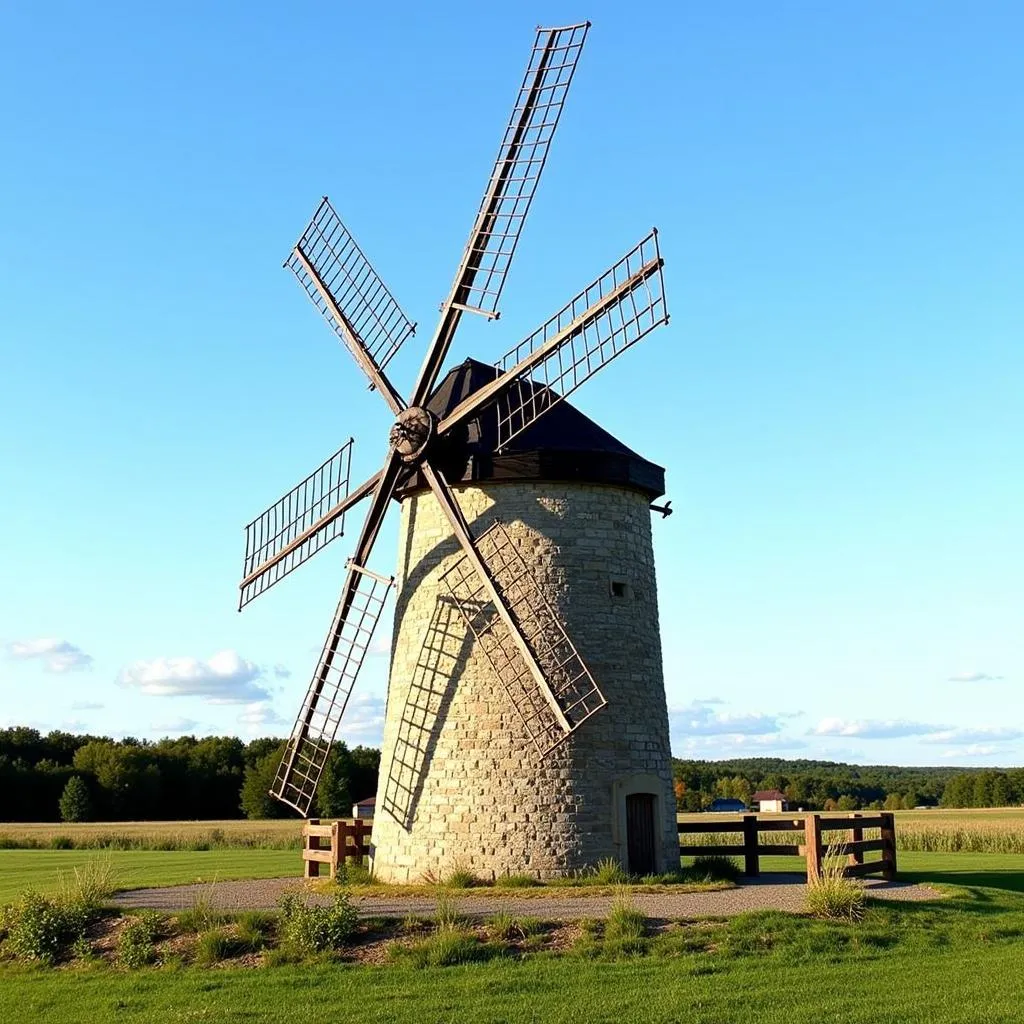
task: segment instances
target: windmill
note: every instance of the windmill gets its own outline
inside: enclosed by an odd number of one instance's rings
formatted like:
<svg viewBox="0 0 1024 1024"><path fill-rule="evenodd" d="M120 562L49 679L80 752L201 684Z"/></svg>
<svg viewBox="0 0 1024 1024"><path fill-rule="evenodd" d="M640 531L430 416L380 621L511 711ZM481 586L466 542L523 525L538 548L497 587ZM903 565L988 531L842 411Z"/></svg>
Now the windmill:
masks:
<svg viewBox="0 0 1024 1024"><path fill-rule="evenodd" d="M374 829L375 865L384 876L409 878L469 851L468 862L496 871L523 868L557 874L606 849L585 838L604 835L626 861L623 833L629 827L629 863L653 868L668 858L676 838L647 503L663 493L663 474L562 401L606 364L667 319L657 232L653 231L493 366L469 360L438 382L459 323L466 314L496 320L504 283L589 29L589 23L540 29L479 210L418 376L406 399L386 375L387 364L415 330L325 197L285 262L394 417L381 470L350 488L351 440L247 527L240 609L343 533L345 515L359 502L369 502L331 626L270 792L306 816L393 580L367 567L391 501L403 504L401 572L378 808ZM555 502L549 520L564 534L586 520L618 522L618 533L592 545L599 560L628 537L620 558L640 565L644 581L611 580L600 593L602 603L638 595L621 649L643 634L647 648L623 678L633 679L615 716L589 738L594 753L580 739L610 702L571 638L564 621L573 568L559 565L558 545L529 525L531 515ZM513 791L531 763L533 784L575 807L570 828L540 856L535 829L515 854L502 821L534 799ZM573 762L581 757L607 768L599 797L586 797ZM506 750L505 782L489 795L491 771L481 747ZM479 861L469 845L448 840L487 818ZM462 808L471 791L494 813ZM629 734L631 754L605 756ZM553 443L536 441L548 424ZM486 516L507 505L510 518ZM594 616L578 624L586 634Z"/></svg>

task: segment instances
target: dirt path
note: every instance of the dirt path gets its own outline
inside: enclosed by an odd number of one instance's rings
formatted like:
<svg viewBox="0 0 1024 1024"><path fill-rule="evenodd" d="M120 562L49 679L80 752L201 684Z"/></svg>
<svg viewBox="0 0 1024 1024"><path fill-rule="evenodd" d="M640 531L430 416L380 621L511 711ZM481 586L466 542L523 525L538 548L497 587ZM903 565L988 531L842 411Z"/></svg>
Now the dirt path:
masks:
<svg viewBox="0 0 1024 1024"><path fill-rule="evenodd" d="M734 915L753 910L803 911L806 888L803 875L774 874L761 879L747 881L733 889L710 892L680 892L636 893L631 898L636 907L649 917L668 919ZM301 888L301 880L296 878L235 881L122 891L115 896L115 903L125 909L149 908L168 911L190 908L199 899L208 899L213 907L226 910L273 909L284 891ZM579 895L566 896L477 894L453 897L458 913L471 917L486 916L501 911L556 920L602 917L608 913L613 897L586 895L583 889ZM436 908L433 896L354 896L353 901L362 916L401 917L410 914L432 914ZM866 893L873 898L920 901L941 898L941 893L926 886L899 882L889 883L874 879L866 881ZM309 892L309 902L328 902L329 896Z"/></svg>

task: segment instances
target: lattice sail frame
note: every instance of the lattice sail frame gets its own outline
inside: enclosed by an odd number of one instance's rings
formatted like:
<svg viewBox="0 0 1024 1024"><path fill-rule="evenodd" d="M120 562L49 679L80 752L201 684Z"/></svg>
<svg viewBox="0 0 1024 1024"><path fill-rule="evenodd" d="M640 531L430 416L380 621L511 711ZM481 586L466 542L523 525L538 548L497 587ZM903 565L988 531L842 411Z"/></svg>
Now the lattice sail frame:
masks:
<svg viewBox="0 0 1024 1024"><path fill-rule="evenodd" d="M278 799L307 816L318 783L356 678L370 644L393 580L350 563L348 571L358 573L358 586L349 608L338 606L308 691L293 728L271 792Z"/></svg>
<svg viewBox="0 0 1024 1024"><path fill-rule="evenodd" d="M472 311L494 316L511 262L540 177L589 28L587 23L563 28L538 29L528 65L496 158L493 170L471 234L465 262L476 271L473 280L458 300Z"/></svg>
<svg viewBox="0 0 1024 1024"><path fill-rule="evenodd" d="M505 526L497 520L476 539L476 545L496 587L543 672L551 692L569 724L569 732L564 731L519 652L511 635L489 600L482 582L464 554L440 577L472 633L541 755L546 755L607 703L591 674L563 628L555 611Z"/></svg>
<svg viewBox="0 0 1024 1024"><path fill-rule="evenodd" d="M378 370L382 371L408 337L415 333L416 325L409 320L336 213L328 199L324 197L285 264L290 269L337 336L349 348L349 343L345 330L327 304L297 253L301 253L317 275Z"/></svg>
<svg viewBox="0 0 1024 1024"><path fill-rule="evenodd" d="M652 231L646 238L570 301L532 334L506 353L495 365L501 373L507 372L551 339L567 329L589 309L618 288L631 284L611 307L587 320L548 356L510 386L497 401L499 451L551 407L566 398L606 364L660 325L668 322L661 260L657 231Z"/></svg>
<svg viewBox="0 0 1024 1024"><path fill-rule="evenodd" d="M348 496L353 442L351 438L319 467L247 526L243 579L247 577L283 550ZM344 513L328 523L261 575L241 588L239 609L264 592L344 532Z"/></svg>

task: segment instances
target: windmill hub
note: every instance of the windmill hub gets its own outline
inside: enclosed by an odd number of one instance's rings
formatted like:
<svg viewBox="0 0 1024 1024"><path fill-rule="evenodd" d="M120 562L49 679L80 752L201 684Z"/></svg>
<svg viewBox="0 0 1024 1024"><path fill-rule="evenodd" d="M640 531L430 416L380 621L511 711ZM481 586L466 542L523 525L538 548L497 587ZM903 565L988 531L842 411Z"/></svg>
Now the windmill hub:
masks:
<svg viewBox="0 0 1024 1024"><path fill-rule="evenodd" d="M389 440L404 463L412 464L421 460L436 432L436 419L430 411L418 406L410 406L401 412L390 431Z"/></svg>

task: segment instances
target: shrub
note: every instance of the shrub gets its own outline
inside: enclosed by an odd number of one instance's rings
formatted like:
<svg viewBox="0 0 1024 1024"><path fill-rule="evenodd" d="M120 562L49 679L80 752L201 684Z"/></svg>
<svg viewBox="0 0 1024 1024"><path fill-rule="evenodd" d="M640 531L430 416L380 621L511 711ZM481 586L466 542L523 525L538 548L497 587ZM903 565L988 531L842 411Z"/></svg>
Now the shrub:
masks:
<svg viewBox="0 0 1024 1024"><path fill-rule="evenodd" d="M846 855L841 852L824 857L819 877L808 882L806 899L808 911L819 918L853 921L861 920L864 912L864 888L857 882L844 877Z"/></svg>
<svg viewBox="0 0 1024 1024"><path fill-rule="evenodd" d="M72 944L83 935L90 916L88 909L43 896L35 891L26 891L15 904L5 907L0 922L0 930L4 935L4 950L22 961L52 964L65 955Z"/></svg>
<svg viewBox="0 0 1024 1024"><path fill-rule="evenodd" d="M357 911L352 905L347 891L335 893L332 903L327 906L305 904L299 896L291 893L283 895L281 902L281 930L282 942L300 955L306 955L342 949L354 933L358 919Z"/></svg>
<svg viewBox="0 0 1024 1024"><path fill-rule="evenodd" d="M689 871L692 881L737 881L742 875L742 870L735 860L727 857L704 855L695 857Z"/></svg>
<svg viewBox="0 0 1024 1024"><path fill-rule="evenodd" d="M163 918L158 913L151 911L143 911L139 915L128 920L119 935L117 947L117 960L120 965L129 969L136 969L152 963L156 957L155 942L159 935L163 924Z"/></svg>

